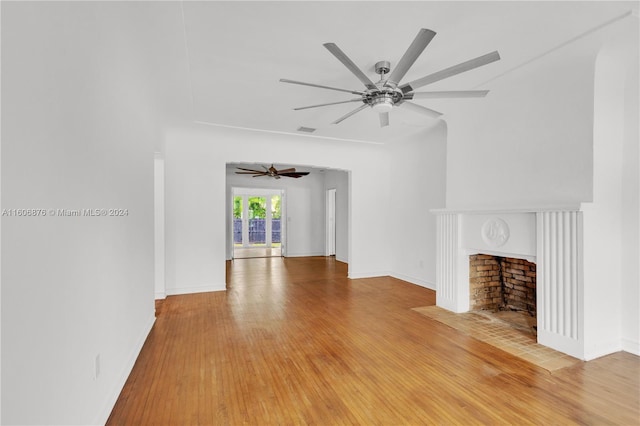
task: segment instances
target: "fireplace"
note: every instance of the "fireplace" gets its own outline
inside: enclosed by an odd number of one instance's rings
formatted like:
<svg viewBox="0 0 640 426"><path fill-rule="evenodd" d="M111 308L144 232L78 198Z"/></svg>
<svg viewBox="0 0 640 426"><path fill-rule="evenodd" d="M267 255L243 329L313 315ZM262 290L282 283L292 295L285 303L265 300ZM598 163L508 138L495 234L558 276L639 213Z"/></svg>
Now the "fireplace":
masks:
<svg viewBox="0 0 640 426"><path fill-rule="evenodd" d="M583 303L582 286L582 212L579 208L568 207L509 210L436 210L438 228L436 278L436 305L454 312L467 312L473 309L483 309L480 305L493 309L508 308L516 304L504 300L504 295L494 295L493 290L470 288L477 285L478 277L484 275L480 281L490 281L485 273L502 270L512 275L497 279L516 286L513 277L518 275L518 295L521 299L517 308L535 312L537 324L537 342L541 344L581 359L584 357ZM481 271L471 272L470 258L487 263L481 265ZM472 302L472 293L477 290L481 293L492 293L481 300Z"/></svg>
<svg viewBox="0 0 640 426"><path fill-rule="evenodd" d="M523 259L483 254L469 255L470 310L509 311L527 312L531 317L536 317L536 264Z"/></svg>

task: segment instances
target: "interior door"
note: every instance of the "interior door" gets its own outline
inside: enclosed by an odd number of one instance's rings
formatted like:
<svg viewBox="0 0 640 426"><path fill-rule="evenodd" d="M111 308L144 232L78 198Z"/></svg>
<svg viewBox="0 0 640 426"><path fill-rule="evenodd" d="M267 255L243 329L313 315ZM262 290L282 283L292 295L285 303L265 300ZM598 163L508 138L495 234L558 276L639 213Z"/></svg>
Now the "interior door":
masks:
<svg viewBox="0 0 640 426"><path fill-rule="evenodd" d="M325 255L328 256L335 256L336 252L336 214L335 210L336 196L336 189L330 189L326 191L326 213L325 217L326 221L326 232Z"/></svg>

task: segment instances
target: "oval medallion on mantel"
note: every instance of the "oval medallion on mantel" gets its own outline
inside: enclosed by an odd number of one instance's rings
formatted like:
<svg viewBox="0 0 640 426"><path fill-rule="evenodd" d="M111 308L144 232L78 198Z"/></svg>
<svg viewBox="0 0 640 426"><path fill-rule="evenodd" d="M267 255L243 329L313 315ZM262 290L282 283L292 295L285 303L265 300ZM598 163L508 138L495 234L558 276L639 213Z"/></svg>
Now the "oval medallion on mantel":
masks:
<svg viewBox="0 0 640 426"><path fill-rule="evenodd" d="M481 229L482 238L487 245L491 247L499 247L505 244L509 239L510 235L509 228L506 222L499 218L491 218L484 223Z"/></svg>

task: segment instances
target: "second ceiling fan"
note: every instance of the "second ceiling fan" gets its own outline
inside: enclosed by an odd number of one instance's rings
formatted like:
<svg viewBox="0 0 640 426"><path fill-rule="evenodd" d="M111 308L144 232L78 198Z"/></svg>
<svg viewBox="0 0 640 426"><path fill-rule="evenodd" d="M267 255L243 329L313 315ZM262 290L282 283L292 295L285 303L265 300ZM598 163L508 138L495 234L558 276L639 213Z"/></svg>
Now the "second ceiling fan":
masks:
<svg viewBox="0 0 640 426"><path fill-rule="evenodd" d="M278 170L272 165L268 168L263 165L264 171L252 169L237 167L237 169L242 171L236 171L236 174L247 174L252 175L252 177L268 176L273 178L278 179L283 176L285 177L298 178L305 176L309 174L309 172L297 172L295 168L291 168Z"/></svg>
<svg viewBox="0 0 640 426"><path fill-rule="evenodd" d="M351 90L280 78L281 82L308 86L350 93L359 97L347 100L295 108L293 110L300 110L360 101L362 105L337 119L331 124L337 124L368 107L374 108L379 114L381 128L389 125L389 112L395 107L403 107L433 118L440 117L441 113L409 101L417 99L454 98L474 98L487 96L488 90L413 92L418 88L499 60L499 53L495 51L450 67L410 82L402 84L400 82L410 68L436 34L434 31L422 28L418 33L413 41L392 72L389 61L381 61L375 64L375 70L381 77L379 82L373 82L335 43L326 43L322 45L328 50L354 74L365 85L365 90Z"/></svg>

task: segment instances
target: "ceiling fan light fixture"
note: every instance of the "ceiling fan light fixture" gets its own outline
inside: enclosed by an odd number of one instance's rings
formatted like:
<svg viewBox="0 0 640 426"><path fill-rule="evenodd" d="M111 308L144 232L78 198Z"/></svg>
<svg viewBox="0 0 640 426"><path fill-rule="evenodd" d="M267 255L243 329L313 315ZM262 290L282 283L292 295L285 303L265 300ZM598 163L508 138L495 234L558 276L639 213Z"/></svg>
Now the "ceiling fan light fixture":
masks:
<svg viewBox="0 0 640 426"><path fill-rule="evenodd" d="M393 108L394 102L393 97L389 94L383 93L378 95L371 99L371 103L370 104L375 111L379 113L383 113L388 112Z"/></svg>

